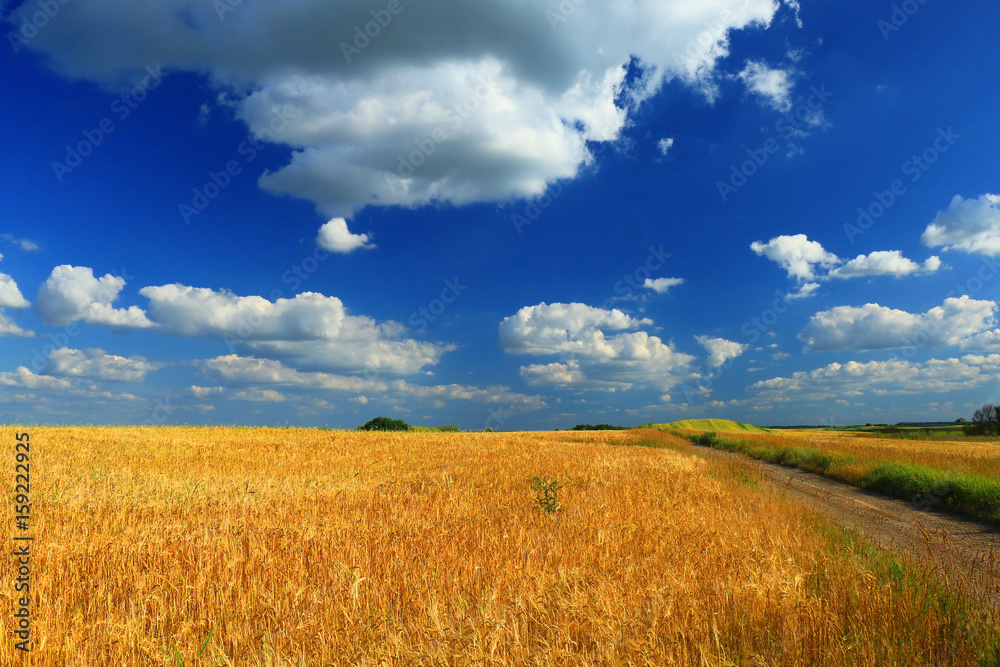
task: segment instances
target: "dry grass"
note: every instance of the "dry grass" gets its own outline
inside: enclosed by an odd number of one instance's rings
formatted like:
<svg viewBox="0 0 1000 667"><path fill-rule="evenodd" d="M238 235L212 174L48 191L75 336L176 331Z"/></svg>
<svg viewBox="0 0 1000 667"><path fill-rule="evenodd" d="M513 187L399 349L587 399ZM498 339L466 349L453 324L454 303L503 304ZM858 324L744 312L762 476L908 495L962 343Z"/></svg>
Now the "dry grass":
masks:
<svg viewBox="0 0 1000 667"><path fill-rule="evenodd" d="M976 664L991 640L984 630L992 621L930 581L884 574L883 561L860 556L834 531L817 529L815 519L759 489L745 470L708 463L687 453L681 439L661 433L389 434L280 429L174 428L31 428L34 514L33 651L25 659L9 641L14 573L8 565L0 575L0 610L6 635L0 645L0 665L178 665L262 665L799 665ZM559 478L561 514L539 512L529 481L533 476ZM0 520L12 526L10 502L0 508ZM609 446L642 442L675 449ZM0 428L5 442L13 442L13 428Z"/></svg>

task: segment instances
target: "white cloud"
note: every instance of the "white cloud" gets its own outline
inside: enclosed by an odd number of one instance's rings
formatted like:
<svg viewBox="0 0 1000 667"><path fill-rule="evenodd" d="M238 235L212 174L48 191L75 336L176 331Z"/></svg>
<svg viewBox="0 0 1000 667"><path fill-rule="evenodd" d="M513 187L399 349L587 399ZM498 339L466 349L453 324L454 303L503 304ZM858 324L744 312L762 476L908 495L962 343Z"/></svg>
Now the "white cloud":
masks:
<svg viewBox="0 0 1000 667"><path fill-rule="evenodd" d="M674 138L670 137L660 139L657 143L657 146L662 156L666 156L674 144Z"/></svg>
<svg viewBox="0 0 1000 667"><path fill-rule="evenodd" d="M800 285L797 291L786 293L783 299L787 302L809 298L815 295L818 289L821 287L819 283L810 282Z"/></svg>
<svg viewBox="0 0 1000 667"><path fill-rule="evenodd" d="M27 308L31 304L24 298L12 277L6 274L0 273L0 309L5 308Z"/></svg>
<svg viewBox="0 0 1000 667"><path fill-rule="evenodd" d="M936 272L942 265L939 257L931 256L921 265L905 257L897 250L873 252L867 255L859 255L853 259L846 261L825 250L819 242L811 241L803 234L773 237L767 244L757 241L751 244L751 249L758 255L772 260L787 271L789 277L802 281L809 281L884 276L902 276ZM787 296L786 301L812 296L820 285L814 281L802 285L798 292Z"/></svg>
<svg viewBox="0 0 1000 667"><path fill-rule="evenodd" d="M956 250L987 255L1000 255L1000 195L992 194L985 194L976 199L964 199L958 194L951 201L948 209L939 212L923 233L921 240L923 244L929 247L942 247L946 250Z"/></svg>
<svg viewBox="0 0 1000 667"><path fill-rule="evenodd" d="M619 331L653 323L648 320L638 320L617 309L606 310L579 303L558 303L548 304L544 303L533 306L522 307L516 315L505 318L498 327L501 345L508 354L553 354L573 352L593 353L604 339L602 330Z"/></svg>
<svg viewBox="0 0 1000 667"><path fill-rule="evenodd" d="M286 397L278 391L272 390L249 389L236 392L232 396L233 399L254 402L271 402L278 403L286 401Z"/></svg>
<svg viewBox="0 0 1000 667"><path fill-rule="evenodd" d="M258 296L238 296L230 292L173 284L140 289L140 293L150 300L150 313L160 330L180 336L221 338L233 347L244 348L260 356L288 360L300 367L327 370L364 370L381 373L410 374L418 372L425 366L436 364L444 353L453 350L454 346L406 339L402 325L391 321L379 323L369 317L348 315L340 299L311 292L301 293L290 299L280 298L273 302Z"/></svg>
<svg viewBox="0 0 1000 667"><path fill-rule="evenodd" d="M997 306L993 301L974 300L964 296L945 300L942 305L921 314L915 314L870 303L861 307L841 306L815 314L798 338L814 350L870 350L909 347L929 347L959 345L965 339L985 331L996 324L993 316Z"/></svg>
<svg viewBox="0 0 1000 667"><path fill-rule="evenodd" d="M58 378L45 375L36 375L26 368L22 366L11 372L0 372L0 387L16 387L28 389L51 390L70 390L75 387L71 382L63 378Z"/></svg>
<svg viewBox="0 0 1000 667"><path fill-rule="evenodd" d="M0 309L0 337L10 335L14 335L24 337L34 337L34 332L22 328L9 318Z"/></svg>
<svg viewBox="0 0 1000 667"><path fill-rule="evenodd" d="M139 382L145 379L147 373L162 368L163 364L151 362L142 357L124 357L108 354L104 351L96 348L81 350L66 348L59 348L51 353L48 358L49 363L45 370L47 375L82 377L133 382Z"/></svg>
<svg viewBox="0 0 1000 667"><path fill-rule="evenodd" d="M745 68L736 76L746 85L748 89L761 97L773 108L779 111L786 112L792 108L791 96L791 90L794 84L795 69L780 69L772 68L762 61L747 61Z"/></svg>
<svg viewBox="0 0 1000 667"><path fill-rule="evenodd" d="M687 377L694 357L677 351L672 344L641 331L607 335L604 331L622 331L653 323L647 319L635 319L618 310L605 310L578 303L541 304L521 308L516 315L504 318L498 328L501 347L509 354L551 355L563 354L567 363L525 366L521 376L535 385L546 380L562 384L573 383L594 387L614 384L624 389L640 384L652 383L665 391Z"/></svg>
<svg viewBox="0 0 1000 667"><path fill-rule="evenodd" d="M558 385L556 386L579 384L584 382L585 378L579 367L579 362L570 359L566 364L555 362L548 364L534 364L521 367L520 374L527 384L532 386L543 385Z"/></svg>
<svg viewBox="0 0 1000 667"><path fill-rule="evenodd" d="M730 30L769 25L780 5L771 0L668 0L630 5L626 11L613 3L574 3L569 17L548 0L429 3L402 3L402 12L355 49L351 43L372 19L371 5L303 0L290 3L225 4L177 0L142 2L112 0L63 4L60 15L26 45L46 55L51 66L70 77L97 80L110 86L133 80L152 62L166 70L198 72L225 94L239 116L262 140L286 143L295 149L289 164L259 180L265 189L311 199L329 217L348 217L364 205L417 205L442 202L460 204L540 195L554 180L572 177L594 160L586 142L615 140L626 123L628 111L674 77L712 96L717 62L728 55ZM7 20L15 24L30 17L35 5L14 8ZM640 63L641 75L625 90L624 71L632 63ZM762 81L756 86L773 97L778 85ZM116 48L106 48L109 34ZM275 121L283 113L291 120Z"/></svg>
<svg viewBox="0 0 1000 667"><path fill-rule="evenodd" d="M244 340L302 340L335 338L343 325L346 315L341 299L312 292L299 293L291 299L280 298L273 302L259 296L238 296L226 290L219 291L176 284L143 287L138 293L150 300L149 312L160 330L176 335L194 337L230 338Z"/></svg>
<svg viewBox="0 0 1000 667"><path fill-rule="evenodd" d="M39 250L40 248L39 244L32 240L24 238L17 238L10 234L0 234L0 243L9 243L24 251L30 252L31 251ZM2 255L0 255L0 259L2 259Z"/></svg>
<svg viewBox="0 0 1000 667"><path fill-rule="evenodd" d="M697 342L703 346L709 354L707 361L708 367L715 368L722 366L727 361L738 357L751 348L752 346L748 344L742 344L721 338L716 338L705 336L695 336Z"/></svg>
<svg viewBox="0 0 1000 667"><path fill-rule="evenodd" d="M1000 355L982 356L967 355L961 358L935 359L920 363L897 359L883 361L835 363L812 371L798 371L787 377L778 377L755 383L750 389L757 391L759 400L771 403L793 401L817 401L824 402L847 397L862 397L870 395L928 394L963 390L993 381L1000 364Z"/></svg>
<svg viewBox="0 0 1000 667"><path fill-rule="evenodd" d="M668 278L664 277L662 278L652 279L648 278L643 282L643 287L652 290L658 294L663 294L667 293L670 287L681 285L685 282L683 278Z"/></svg>
<svg viewBox="0 0 1000 667"><path fill-rule="evenodd" d="M440 401L467 401L472 403L533 410L547 407L539 397L510 392L505 386L481 388L455 384L430 386L413 384L401 379L390 380L333 374L321 372L303 372L287 367L278 361L231 355L227 355L202 362L203 372L229 386L252 385L273 385L287 388L285 395L290 391L299 390L314 393L318 391L344 392L355 396L378 395L384 398L407 398L429 402ZM213 388L191 388L195 395L205 396L218 394Z"/></svg>
<svg viewBox="0 0 1000 667"><path fill-rule="evenodd" d="M805 234L777 236L766 243L758 241L753 242L750 247L757 254L773 261L787 271L789 277L802 281L811 281L816 279L816 267L830 269L841 263L840 257L826 251L820 243L808 240Z"/></svg>
<svg viewBox="0 0 1000 667"><path fill-rule="evenodd" d="M882 276L886 275L899 277L919 273L934 273L942 266L939 257L932 256L921 265L907 258L903 257L901 252L897 250L892 251L879 251L873 252L868 255L859 255L845 264L834 269L829 272L829 277L842 279L862 277Z"/></svg>
<svg viewBox="0 0 1000 667"><path fill-rule="evenodd" d="M144 328L152 326L144 311L135 306L116 310L112 305L125 285L125 279L109 274L95 279L92 268L63 265L54 268L49 276L39 289L35 308L40 317L48 323L58 326L81 320L88 323L130 328Z"/></svg>
<svg viewBox="0 0 1000 667"><path fill-rule="evenodd" d="M0 273L0 336L15 335L23 337L33 337L34 333L22 328L4 314L4 308L26 308L31 305L23 296L12 277L6 274Z"/></svg>
<svg viewBox="0 0 1000 667"><path fill-rule="evenodd" d="M317 238L317 243L320 247L330 251L345 254L358 249L372 249L377 247L369 242L369 237L365 234L352 234L348 228L345 218L332 218L320 228Z"/></svg>

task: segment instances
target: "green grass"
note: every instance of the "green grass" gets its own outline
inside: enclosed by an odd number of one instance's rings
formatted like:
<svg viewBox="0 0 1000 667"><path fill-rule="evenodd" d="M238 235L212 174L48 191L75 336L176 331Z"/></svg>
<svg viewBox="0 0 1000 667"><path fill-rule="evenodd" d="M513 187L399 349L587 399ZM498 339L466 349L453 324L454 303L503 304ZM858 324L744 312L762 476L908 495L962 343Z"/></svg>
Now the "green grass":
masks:
<svg viewBox="0 0 1000 667"><path fill-rule="evenodd" d="M769 429L724 419L694 419L673 422L665 424L648 424L637 427L663 430L691 430L708 431L729 433L740 432L769 433Z"/></svg>
<svg viewBox="0 0 1000 667"><path fill-rule="evenodd" d="M904 562L887 551L874 547L854 531L819 520L813 525L829 540L831 552L850 555L875 577L879 584L901 594L907 589L920 591L925 611L934 610L949 621L942 628L943 637L953 642L960 640L977 642L979 646L978 664L984 667L1000 667L1000 631L991 612L969 596L949 587L937 576L916 566ZM825 593L822 577L818 573L807 582L810 593L821 596Z"/></svg>
<svg viewBox="0 0 1000 667"><path fill-rule="evenodd" d="M942 471L928 466L902 463L889 463L872 459L863 459L847 454L824 452L816 448L768 446L745 442L731 438L720 438L713 432L688 437L694 443L728 451L739 452L754 458L808 471L914 503L919 509L936 509L967 517L1000 527L1000 479Z"/></svg>

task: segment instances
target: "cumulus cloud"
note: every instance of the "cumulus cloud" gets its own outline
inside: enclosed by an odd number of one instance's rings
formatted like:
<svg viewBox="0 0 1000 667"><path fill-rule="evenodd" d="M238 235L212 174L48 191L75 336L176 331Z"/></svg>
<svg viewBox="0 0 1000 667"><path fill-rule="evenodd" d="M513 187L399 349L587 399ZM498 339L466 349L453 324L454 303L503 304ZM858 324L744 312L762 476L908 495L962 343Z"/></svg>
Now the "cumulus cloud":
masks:
<svg viewBox="0 0 1000 667"><path fill-rule="evenodd" d="M521 367L520 375L530 386L545 385L563 386L583 383L585 378L576 360L570 360L566 363L555 362L548 364L534 364Z"/></svg>
<svg viewBox="0 0 1000 667"><path fill-rule="evenodd" d="M67 379L35 374L28 369L22 366L11 372L0 372L0 387L9 387L29 389L52 390L70 390L74 388L73 384Z"/></svg>
<svg viewBox="0 0 1000 667"><path fill-rule="evenodd" d="M871 350L910 347L929 347L959 345L965 339L985 331L996 324L994 314L997 306L994 301L975 300L964 296L945 300L942 305L921 314L915 314L870 303L861 307L841 306L815 314L798 337L812 350Z"/></svg>
<svg viewBox="0 0 1000 667"><path fill-rule="evenodd" d="M5 308L26 308L31 305L23 296L13 278L6 274L0 273L0 309Z"/></svg>
<svg viewBox="0 0 1000 667"><path fill-rule="evenodd" d="M920 363L897 359L883 361L835 363L815 370L794 372L790 377L778 377L758 382L750 387L758 393L758 399L772 403L793 401L828 401L836 398L907 394L928 394L962 390L992 382L1000 365L1000 355L980 356L968 355L961 358L935 359Z"/></svg>
<svg viewBox="0 0 1000 667"><path fill-rule="evenodd" d="M208 376L218 380L223 386L221 392L215 387L192 387L192 392L199 397L218 395L250 400L251 393L242 393L254 389L264 392L277 390L265 388L271 385L285 388L284 394L297 390L313 393L326 391L352 394L358 397L374 394L390 398L407 398L433 403L439 401L467 401L471 403L532 410L546 407L545 402L538 397L511 392L508 387L498 386L483 388L455 384L441 385L418 385L399 379L390 380L317 372L303 372L286 366L279 361L232 355L226 355L202 362L202 370Z"/></svg>
<svg viewBox="0 0 1000 667"><path fill-rule="evenodd" d="M0 337L8 335L15 335L23 337L33 337L34 333L21 328L4 313L4 308L26 308L31 305L23 296L13 278L6 274L0 273Z"/></svg>
<svg viewBox="0 0 1000 667"><path fill-rule="evenodd" d="M163 364L151 362L140 356L128 357L107 354L104 350L94 348L83 350L61 348L52 352L48 358L49 363L44 370L46 375L81 377L109 380L136 382L144 380L147 373L162 368Z"/></svg>
<svg viewBox="0 0 1000 667"><path fill-rule="evenodd" d="M238 296L227 290L214 290L177 284L143 287L138 293L149 299L149 312L160 330L179 336L198 337L231 338L245 340L302 340L335 338L343 325L346 315L341 299L312 292L305 292L295 295L292 299L280 298L273 302L259 296Z"/></svg>
<svg viewBox="0 0 1000 667"><path fill-rule="evenodd" d="M149 311L161 331L181 336L219 338L232 345L269 358L287 360L303 368L330 370L364 370L381 373L410 374L437 363L445 352L453 350L454 346L407 339L402 325L391 321L379 323L369 317L348 315L340 299L312 292L301 293L290 299L280 298L273 302L258 296L239 296L227 291L174 284L140 289L140 293L150 300Z"/></svg>
<svg viewBox="0 0 1000 667"><path fill-rule="evenodd" d="M921 273L934 273L941 267L941 260L936 256L931 256L921 265L907 258L903 257L901 252L897 250L892 251L878 251L865 255L861 255L830 271L828 277L843 279L862 277L885 276L893 276L898 277Z"/></svg>
<svg viewBox="0 0 1000 667"><path fill-rule="evenodd" d="M752 347L750 344L742 344L721 338L716 338L705 336L695 336L697 342L703 346L709 354L707 361L707 365L712 368L718 368L731 359L737 358Z"/></svg>
<svg viewBox="0 0 1000 667"><path fill-rule="evenodd" d="M766 243L755 241L750 246L753 252L774 262L787 271L788 277L803 281L812 281L816 279L816 268L830 269L841 263L840 257L826 251L820 243L809 240L805 234L777 236Z"/></svg>
<svg viewBox="0 0 1000 667"><path fill-rule="evenodd" d="M0 337L10 335L14 335L24 337L34 337L34 332L24 329L8 317L0 309Z"/></svg>
<svg viewBox="0 0 1000 667"><path fill-rule="evenodd" d="M763 256L773 261L786 270L789 277L803 283L797 292L788 296L786 300L811 297L819 287L819 283L810 281L885 276L898 277L936 272L943 266L938 256L931 256L921 265L905 257L898 250L876 251L866 255L862 254L850 260L844 260L825 250L819 242L811 241L803 234L778 236L765 243L758 241L751 244L751 249L759 256Z"/></svg>
<svg viewBox="0 0 1000 667"><path fill-rule="evenodd" d="M661 155L666 156L674 144L674 138L670 137L660 139L657 143L657 147L660 151Z"/></svg>
<svg viewBox="0 0 1000 667"><path fill-rule="evenodd" d="M745 68L736 76L746 85L747 89L764 99L768 105L777 110L783 112L788 112L792 108L791 93L794 83L795 69L788 69L772 68L762 61L747 61Z"/></svg>
<svg viewBox="0 0 1000 667"><path fill-rule="evenodd" d="M333 252L345 254L358 249L373 249L376 245L369 243L368 235L350 233L345 218L332 218L320 228L317 238L317 243L320 247Z"/></svg>
<svg viewBox="0 0 1000 667"><path fill-rule="evenodd" d="M643 286L644 288L652 290L658 294L664 294L668 292L669 288L683 284L685 281L681 278L670 278L664 277L662 278L652 279L648 278L644 281Z"/></svg>
<svg viewBox="0 0 1000 667"><path fill-rule="evenodd" d="M947 210L939 212L923 233L921 239L922 243L929 247L942 247L946 250L956 250L987 255L1000 255L1000 195L992 194L984 194L975 199L965 199L958 195L953 198Z"/></svg>
<svg viewBox="0 0 1000 667"><path fill-rule="evenodd" d="M572 177L594 160L586 142L616 140L627 121L628 113L673 77L712 96L718 61L728 55L730 30L768 26L781 5L771 0L668 0L634 4L626 12L613 3L574 3L570 17L547 0L425 3L408 3L370 38L363 29L386 4L310 1L232 5L187 0L71 2L25 46L45 55L53 68L71 77L92 79L112 86L132 81L152 61L167 71L203 72L257 137L294 147L290 164L261 176L260 185L268 190L310 199L329 217L348 217L366 204L412 206L441 202L458 204L537 196L556 179ZM24 4L11 10L9 21L29 20L35 6ZM755 85L772 98L779 85L764 79ZM626 82L625 71L636 62L641 74Z"/></svg>
<svg viewBox="0 0 1000 667"><path fill-rule="evenodd" d="M694 357L677 351L672 344L641 331L624 331L653 323L647 319L636 319L616 309L610 311L578 303L541 304L521 308L517 314L504 319L498 327L501 346L509 354L551 355L560 354L566 358L565 363L530 365L521 369L522 377L534 385L547 381L563 385L571 383L593 386L613 384L626 389L638 384L652 383L666 391L688 375ZM609 335L605 332L622 332Z"/></svg>
<svg viewBox="0 0 1000 667"><path fill-rule="evenodd" d="M136 306L117 309L111 305L118 297L125 284L123 277L108 274L96 279L91 268L62 265L54 268L39 290L35 305L36 312L47 323L60 326L77 321L127 328L146 328L152 326L144 311Z"/></svg>

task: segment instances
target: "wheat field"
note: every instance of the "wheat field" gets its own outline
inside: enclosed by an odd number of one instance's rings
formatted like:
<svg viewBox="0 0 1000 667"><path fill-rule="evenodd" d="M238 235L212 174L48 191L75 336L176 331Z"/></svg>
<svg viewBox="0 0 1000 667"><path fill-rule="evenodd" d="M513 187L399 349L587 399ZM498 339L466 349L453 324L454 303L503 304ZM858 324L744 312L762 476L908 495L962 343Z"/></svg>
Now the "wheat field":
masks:
<svg viewBox="0 0 1000 667"><path fill-rule="evenodd" d="M914 570L858 551L839 532L782 498L739 462L706 462L677 436L655 432L396 434L295 429L134 427L82 428L2 427L6 443L22 430L30 432L33 555L31 651L16 651L12 634L14 567L8 563L0 577L0 615L5 620L0 665L256 665L786 665L997 664L994 615ZM562 486L546 512L531 485L532 478L557 480ZM5 485L13 498L15 462L11 453ZM5 525L14 526L12 501L0 510Z"/></svg>

